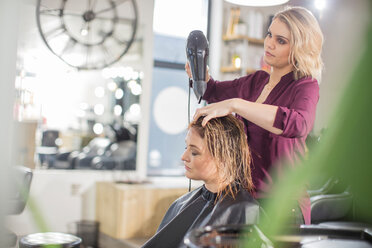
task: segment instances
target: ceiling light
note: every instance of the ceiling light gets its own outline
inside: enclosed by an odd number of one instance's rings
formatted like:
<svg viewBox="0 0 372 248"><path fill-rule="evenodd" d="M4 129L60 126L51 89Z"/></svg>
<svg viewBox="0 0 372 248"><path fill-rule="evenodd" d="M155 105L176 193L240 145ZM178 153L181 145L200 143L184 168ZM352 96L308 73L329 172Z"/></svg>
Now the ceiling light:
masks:
<svg viewBox="0 0 372 248"><path fill-rule="evenodd" d="M290 0L224 0L227 2L239 5L248 6L260 7L267 6L271 6L280 5L288 2Z"/></svg>
<svg viewBox="0 0 372 248"><path fill-rule="evenodd" d="M323 10L324 9L326 5L326 1L324 0L316 0L315 3L314 2L316 8L320 10Z"/></svg>

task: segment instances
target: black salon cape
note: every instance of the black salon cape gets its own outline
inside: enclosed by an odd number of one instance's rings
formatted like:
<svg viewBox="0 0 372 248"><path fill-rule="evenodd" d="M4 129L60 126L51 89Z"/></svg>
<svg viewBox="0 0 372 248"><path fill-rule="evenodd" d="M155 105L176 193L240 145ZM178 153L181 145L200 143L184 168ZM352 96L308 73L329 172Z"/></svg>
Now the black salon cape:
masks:
<svg viewBox="0 0 372 248"><path fill-rule="evenodd" d="M216 202L215 201L217 194L208 191L204 185L178 198L170 207L166 213L155 235L142 246L144 248L167 248L186 247L183 242L185 235L193 229L210 225L241 224L253 224L257 223L260 209L258 204L247 190L239 190L235 198L228 196Z"/></svg>

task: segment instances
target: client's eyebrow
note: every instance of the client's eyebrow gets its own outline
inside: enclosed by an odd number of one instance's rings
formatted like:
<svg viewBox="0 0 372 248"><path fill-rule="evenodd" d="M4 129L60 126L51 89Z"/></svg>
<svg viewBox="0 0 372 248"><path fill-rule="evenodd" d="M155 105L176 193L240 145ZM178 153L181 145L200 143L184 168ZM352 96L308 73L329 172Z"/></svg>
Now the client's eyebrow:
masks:
<svg viewBox="0 0 372 248"><path fill-rule="evenodd" d="M200 150L200 148L198 146L191 144L189 146L197 149Z"/></svg>

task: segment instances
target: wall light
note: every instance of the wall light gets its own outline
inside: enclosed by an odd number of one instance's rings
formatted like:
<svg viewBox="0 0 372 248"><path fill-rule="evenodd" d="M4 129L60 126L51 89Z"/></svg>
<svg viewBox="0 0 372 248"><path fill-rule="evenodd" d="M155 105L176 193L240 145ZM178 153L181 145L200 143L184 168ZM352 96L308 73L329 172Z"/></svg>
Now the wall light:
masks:
<svg viewBox="0 0 372 248"><path fill-rule="evenodd" d="M96 97L101 98L103 98L105 94L105 91L103 87L99 86L100 87L96 87L94 92Z"/></svg>
<svg viewBox="0 0 372 248"><path fill-rule="evenodd" d="M120 116L122 113L122 107L119 105L115 105L114 108L114 112L115 116Z"/></svg>
<svg viewBox="0 0 372 248"><path fill-rule="evenodd" d="M103 133L103 128L104 130L103 124L99 123L95 123L93 127L93 130L95 134L99 135Z"/></svg>
<svg viewBox="0 0 372 248"><path fill-rule="evenodd" d="M120 88L118 88L115 92L115 97L117 100L121 99L124 95L124 91Z"/></svg>
<svg viewBox="0 0 372 248"><path fill-rule="evenodd" d="M107 87L110 91L114 92L117 88L117 84L113 81L110 81L107 85Z"/></svg>
<svg viewBox="0 0 372 248"><path fill-rule="evenodd" d="M272 6L284 4L288 2L290 0L224 0L227 2L234 4L246 6L261 7L268 6Z"/></svg>
<svg viewBox="0 0 372 248"><path fill-rule="evenodd" d="M94 107L94 113L97 115L103 115L104 111L104 107L103 104L96 104Z"/></svg>

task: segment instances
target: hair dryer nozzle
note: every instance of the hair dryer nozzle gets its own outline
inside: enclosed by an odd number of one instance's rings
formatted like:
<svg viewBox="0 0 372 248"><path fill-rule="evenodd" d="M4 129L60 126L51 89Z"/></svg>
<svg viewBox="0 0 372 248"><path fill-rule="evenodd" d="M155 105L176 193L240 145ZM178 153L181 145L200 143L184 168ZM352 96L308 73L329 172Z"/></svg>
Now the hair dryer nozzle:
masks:
<svg viewBox="0 0 372 248"><path fill-rule="evenodd" d="M200 103L205 92L207 87L207 83L203 81L194 81L193 84L193 90L198 101L198 103Z"/></svg>

